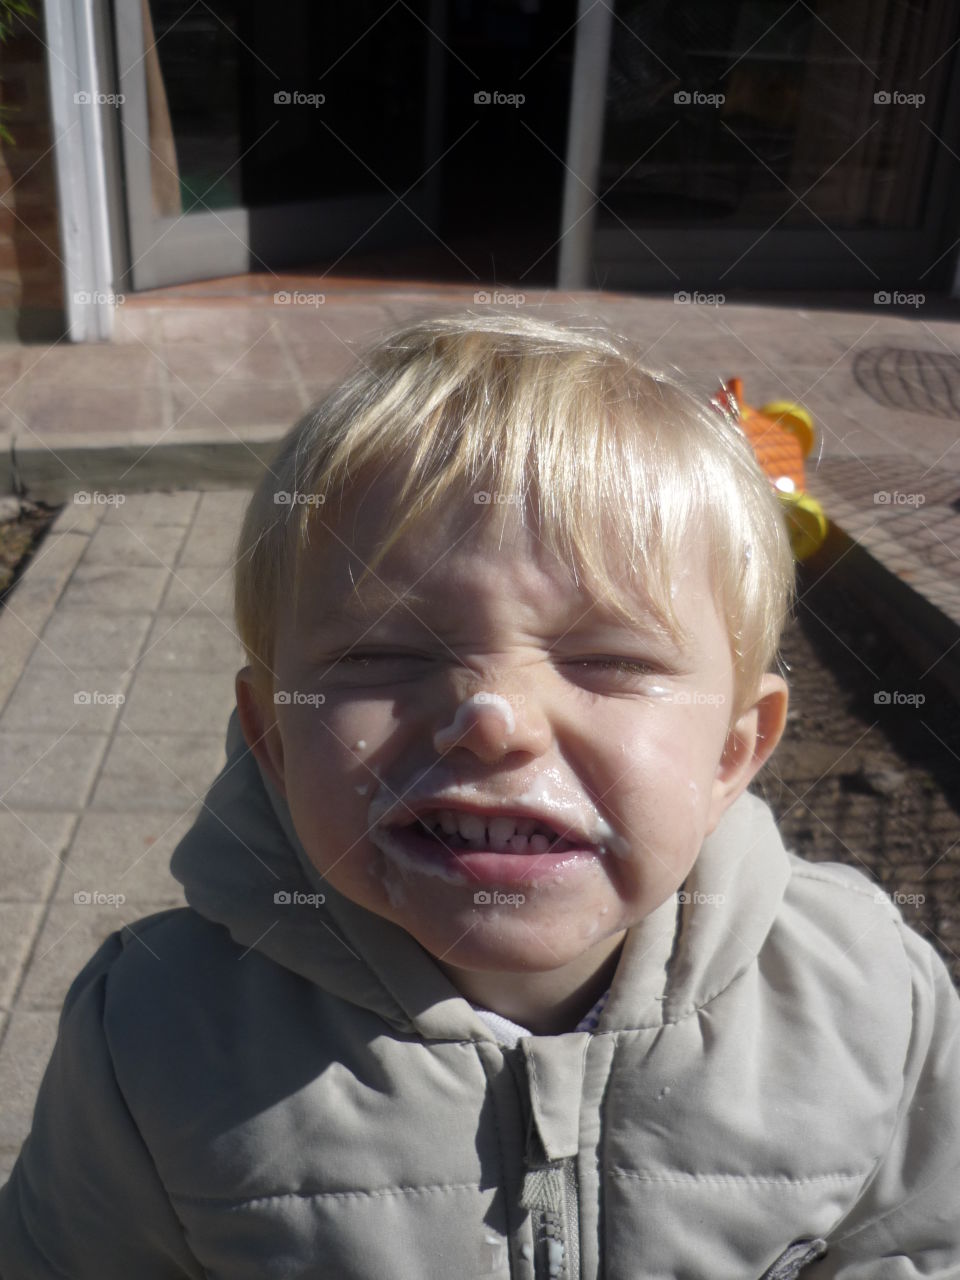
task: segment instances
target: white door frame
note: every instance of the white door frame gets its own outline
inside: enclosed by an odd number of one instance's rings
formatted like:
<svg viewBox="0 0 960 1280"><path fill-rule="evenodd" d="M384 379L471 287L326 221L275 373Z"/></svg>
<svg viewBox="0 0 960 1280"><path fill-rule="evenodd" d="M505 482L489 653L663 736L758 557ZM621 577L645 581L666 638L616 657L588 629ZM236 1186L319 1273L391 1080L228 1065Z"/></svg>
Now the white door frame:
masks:
<svg viewBox="0 0 960 1280"><path fill-rule="evenodd" d="M560 251L557 284L560 289L576 290L589 288L598 197L596 189L599 178L605 115L605 102L614 0L579 0L575 39L566 160L562 202Z"/></svg>
<svg viewBox="0 0 960 1280"><path fill-rule="evenodd" d="M117 284L125 270L126 248L122 212L118 206L116 107L110 100L114 93L109 16L102 0L46 0L44 7L49 92L64 277L63 284L67 334L71 341L109 340L113 332L115 309L118 301Z"/></svg>

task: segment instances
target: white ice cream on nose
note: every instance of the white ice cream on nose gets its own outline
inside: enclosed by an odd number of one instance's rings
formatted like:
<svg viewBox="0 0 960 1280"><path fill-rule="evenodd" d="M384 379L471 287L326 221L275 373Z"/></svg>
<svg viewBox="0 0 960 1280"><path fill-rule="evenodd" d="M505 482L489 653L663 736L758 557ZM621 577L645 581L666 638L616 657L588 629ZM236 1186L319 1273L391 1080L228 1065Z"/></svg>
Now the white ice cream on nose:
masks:
<svg viewBox="0 0 960 1280"><path fill-rule="evenodd" d="M454 745L465 733L469 725L469 718L474 708L480 706L491 707L500 713L506 723L506 732L508 736L514 733L516 725L512 708L506 698L492 692L480 692L464 700L457 709L451 724L438 730L435 735L435 742L438 750Z"/></svg>

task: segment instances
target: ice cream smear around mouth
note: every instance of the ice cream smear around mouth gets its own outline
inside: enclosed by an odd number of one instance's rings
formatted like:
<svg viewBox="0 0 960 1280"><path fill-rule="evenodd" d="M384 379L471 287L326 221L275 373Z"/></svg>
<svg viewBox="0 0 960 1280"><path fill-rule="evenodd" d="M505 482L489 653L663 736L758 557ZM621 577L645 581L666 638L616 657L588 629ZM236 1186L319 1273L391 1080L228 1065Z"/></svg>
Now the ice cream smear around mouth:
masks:
<svg viewBox="0 0 960 1280"><path fill-rule="evenodd" d="M509 868L520 875L515 862L531 863L535 860L577 860L611 852L618 857L629 857L630 843L552 767L533 780L526 790L503 800L507 808L513 799L519 808L530 806L551 819L555 837L527 836L536 824L533 819L517 819L518 842L497 848L494 839L498 821L513 826L512 820L474 814L462 815L458 831L457 798L476 804L482 788L477 784L452 783L438 788L436 807L422 815L426 822L439 827L436 852L446 857L424 857L410 848L410 841L420 825L419 821L404 822L412 814L397 803L397 796L411 796L410 805L428 788L427 774L413 782L412 786L392 790L381 784L368 809L369 838L402 873L414 872L438 877L455 885L469 882L460 870L494 845L490 858L499 860L505 874ZM464 826L475 835L465 843L461 835ZM381 822L392 811L399 822L392 824ZM583 850L584 839L578 833L583 833L591 848ZM521 822L530 831L521 832Z"/></svg>

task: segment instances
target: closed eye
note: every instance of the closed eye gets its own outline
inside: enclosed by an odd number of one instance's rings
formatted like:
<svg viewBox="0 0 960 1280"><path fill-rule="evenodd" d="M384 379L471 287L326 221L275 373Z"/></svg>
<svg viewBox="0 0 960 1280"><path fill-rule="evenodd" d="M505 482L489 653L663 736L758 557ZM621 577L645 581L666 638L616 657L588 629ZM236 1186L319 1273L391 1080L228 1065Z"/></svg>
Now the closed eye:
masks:
<svg viewBox="0 0 960 1280"><path fill-rule="evenodd" d="M366 665L374 661L391 660L408 660L415 659L418 655L395 653L358 653L350 652L336 657L333 661L337 664L351 664Z"/></svg>
<svg viewBox="0 0 960 1280"><path fill-rule="evenodd" d="M349 652L326 659L328 669L334 672L338 669L351 669L355 671L365 671L372 670L375 664L379 664L381 671L384 663L396 666L400 664L407 668L412 664L421 664L428 660L423 655L409 652L388 652Z"/></svg>
<svg viewBox="0 0 960 1280"><path fill-rule="evenodd" d="M633 660L622 658L594 658L575 660L568 665L583 668L597 667L603 670L614 670L637 674L661 674L660 669L651 663L638 660Z"/></svg>

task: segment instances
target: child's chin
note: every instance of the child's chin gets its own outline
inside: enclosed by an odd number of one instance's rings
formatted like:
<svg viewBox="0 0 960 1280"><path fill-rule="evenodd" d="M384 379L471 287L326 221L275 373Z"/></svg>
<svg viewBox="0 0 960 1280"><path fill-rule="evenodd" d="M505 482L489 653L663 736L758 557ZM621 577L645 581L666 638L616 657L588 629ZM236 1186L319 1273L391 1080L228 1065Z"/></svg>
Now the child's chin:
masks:
<svg viewBox="0 0 960 1280"><path fill-rule="evenodd" d="M443 919L403 920L398 922L434 957L454 966L481 971L498 972L550 971L575 961L615 930L598 928L595 920L561 922L556 919L536 919L536 913L524 912L524 906L481 904L484 912L469 911Z"/></svg>

